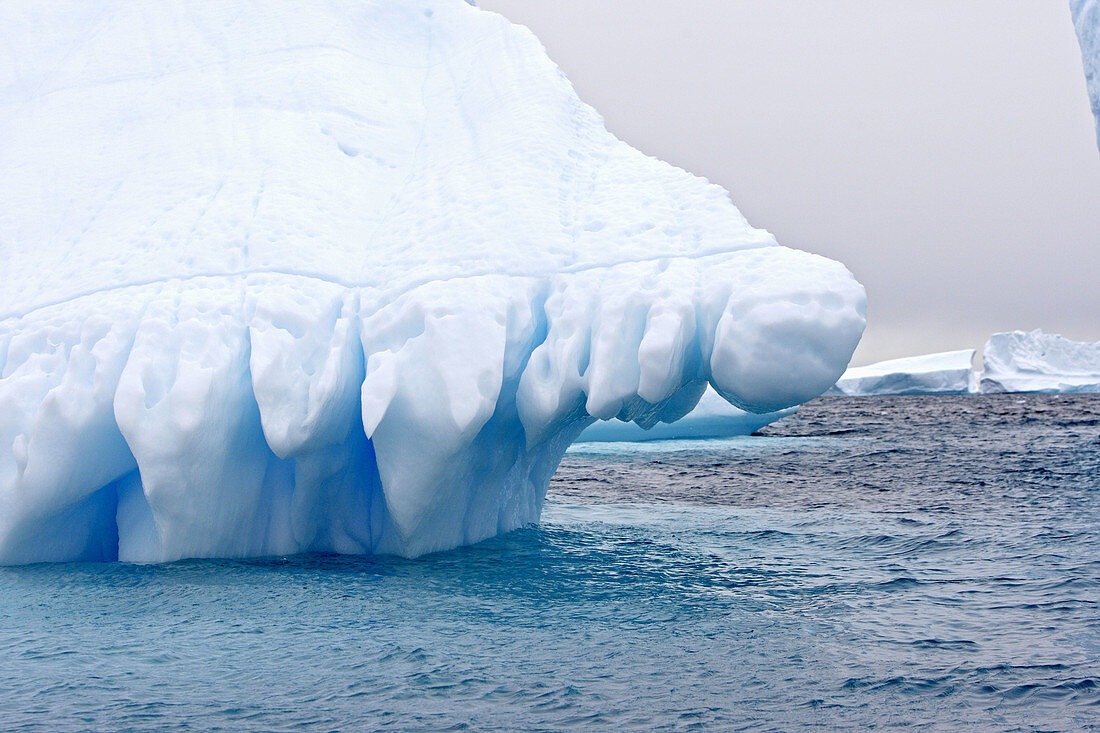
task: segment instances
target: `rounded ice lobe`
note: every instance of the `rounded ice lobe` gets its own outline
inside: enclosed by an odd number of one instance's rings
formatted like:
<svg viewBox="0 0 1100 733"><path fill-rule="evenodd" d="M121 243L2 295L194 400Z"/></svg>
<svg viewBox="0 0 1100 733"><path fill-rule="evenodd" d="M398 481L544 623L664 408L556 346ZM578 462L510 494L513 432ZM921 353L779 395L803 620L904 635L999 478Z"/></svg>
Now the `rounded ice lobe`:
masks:
<svg viewBox="0 0 1100 733"><path fill-rule="evenodd" d="M841 265L780 246L765 232L750 227L721 188L637 152L608 133L527 30L458 0L361 0L311 5L220 0L200 3L7 3L0 7L0 46L12 62L0 68L0 262L0 562L121 559L139 561L320 551L419 554L474 542L537 520L548 483L566 446L596 417L652 424L688 413L710 382L723 397L750 411L773 411L815 396L841 375L864 327L864 290Z"/></svg>

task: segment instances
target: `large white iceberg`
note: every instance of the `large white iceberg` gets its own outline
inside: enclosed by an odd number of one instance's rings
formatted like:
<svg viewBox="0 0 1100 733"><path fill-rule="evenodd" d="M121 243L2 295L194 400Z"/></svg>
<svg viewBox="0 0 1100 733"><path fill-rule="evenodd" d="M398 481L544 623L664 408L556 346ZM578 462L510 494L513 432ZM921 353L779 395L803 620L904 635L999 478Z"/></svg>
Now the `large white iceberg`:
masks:
<svg viewBox="0 0 1100 733"><path fill-rule="evenodd" d="M836 395L911 395L934 394L964 394L972 391L972 365L975 354L974 348L890 360L860 367L849 368L832 388L825 394Z"/></svg>
<svg viewBox="0 0 1100 733"><path fill-rule="evenodd" d="M1018 392L1083 393L1100 392L1100 342L1092 343L1075 342L1054 334L1044 334L1040 329L1030 332L1018 331L993 335L983 349L983 369L980 376L980 390L984 393Z"/></svg>
<svg viewBox="0 0 1100 733"><path fill-rule="evenodd" d="M612 420L595 422L581 432L577 442L631 442L665 440L714 438L750 435L766 425L794 413L796 408L792 408L759 414L742 410L732 405L709 387L689 414L672 421L655 421L654 417L633 421Z"/></svg>
<svg viewBox="0 0 1100 733"><path fill-rule="evenodd" d="M1070 0L1071 11L1081 48L1086 77L1087 86L1092 108L1096 121L1098 146L1100 146L1100 0Z"/></svg>
<svg viewBox="0 0 1100 733"><path fill-rule="evenodd" d="M770 412L803 402L826 390L842 372L864 328L864 291L844 267L821 257L780 247L768 233L750 227L722 189L634 150L609 134L527 30L458 0L350 0L304 5L287 0L147 3L66 1L0 3L0 438L0 563L109 558L142 561L320 551L418 554L472 542L536 521L550 477L565 449L593 418L659 421L688 413L707 384L746 411Z"/></svg>

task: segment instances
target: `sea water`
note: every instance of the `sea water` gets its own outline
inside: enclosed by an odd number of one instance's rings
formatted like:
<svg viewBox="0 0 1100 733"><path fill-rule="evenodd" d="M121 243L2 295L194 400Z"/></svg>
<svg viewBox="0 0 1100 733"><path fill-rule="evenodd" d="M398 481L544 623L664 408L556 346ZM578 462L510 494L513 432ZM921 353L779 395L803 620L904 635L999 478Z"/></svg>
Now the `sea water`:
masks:
<svg viewBox="0 0 1100 733"><path fill-rule="evenodd" d="M0 568L0 728L64 730L113 728L489 730L903 728L1010 730L1100 727L1100 396L1007 396L820 399L750 439L640 445L577 445L571 450L554 480L542 524L472 547L413 560L373 557L305 556L242 561L189 561L163 565L67 564Z"/></svg>

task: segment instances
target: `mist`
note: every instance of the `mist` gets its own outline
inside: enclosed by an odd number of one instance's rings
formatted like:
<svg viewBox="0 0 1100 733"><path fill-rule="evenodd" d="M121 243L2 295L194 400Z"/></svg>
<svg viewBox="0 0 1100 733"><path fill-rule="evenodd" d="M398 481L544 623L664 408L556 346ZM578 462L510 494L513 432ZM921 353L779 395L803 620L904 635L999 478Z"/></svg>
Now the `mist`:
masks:
<svg viewBox="0 0 1100 733"><path fill-rule="evenodd" d="M995 331L1040 328L1078 340L1100 341L1100 163L1078 47L1066 2L1059 0L922 0L693 0L672 4L656 0L559 0L553 4L519 0L482 0L479 5L532 28L587 102L603 113L609 130L639 149L723 185L752 224L773 232L781 243L843 261L868 288L870 324L852 364L920 353L979 346Z"/></svg>

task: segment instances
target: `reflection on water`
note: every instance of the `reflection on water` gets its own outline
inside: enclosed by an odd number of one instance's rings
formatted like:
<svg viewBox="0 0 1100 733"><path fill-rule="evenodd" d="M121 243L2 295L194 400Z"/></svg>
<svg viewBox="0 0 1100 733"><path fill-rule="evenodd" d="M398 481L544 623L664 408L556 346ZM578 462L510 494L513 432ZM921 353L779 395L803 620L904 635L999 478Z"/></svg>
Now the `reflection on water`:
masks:
<svg viewBox="0 0 1100 733"><path fill-rule="evenodd" d="M606 728L954 726L964 722L995 729L1089 727L1100 715L1100 397L821 399L767 430L769 437L629 449L572 450L555 480L543 524L473 547L414 560L312 556L250 561L191 561L158 566L50 565L0 569L0 712L5 728L46 724L55 729L118 727L486 729Z"/></svg>

